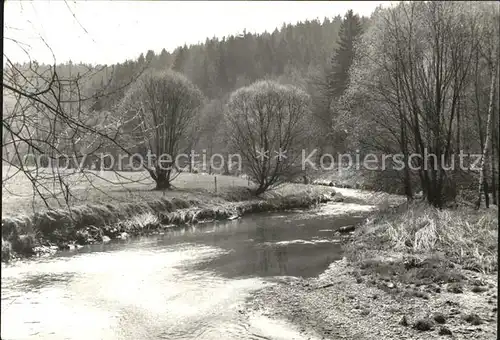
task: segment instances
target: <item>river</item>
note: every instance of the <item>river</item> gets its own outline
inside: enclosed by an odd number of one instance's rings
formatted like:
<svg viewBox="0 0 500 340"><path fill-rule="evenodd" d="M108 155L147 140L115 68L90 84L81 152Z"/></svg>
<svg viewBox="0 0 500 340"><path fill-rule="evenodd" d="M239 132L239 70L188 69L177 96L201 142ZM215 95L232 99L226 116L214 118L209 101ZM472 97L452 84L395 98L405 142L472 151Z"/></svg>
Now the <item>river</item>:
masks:
<svg viewBox="0 0 500 340"><path fill-rule="evenodd" d="M281 320L271 320L262 315L249 315L242 309L254 291L282 279L296 276L309 277L317 275L326 269L331 262L341 258L341 246L332 232L342 226L356 224L363 220L371 206L351 207L349 215L343 212L342 203L331 203L314 210L279 213L256 214L237 220L211 224L201 224L143 238L84 247L75 251L62 252L52 257L17 262L11 265L2 265L1 302L1 334L3 340L26 339L215 339L302 339L292 326Z"/></svg>

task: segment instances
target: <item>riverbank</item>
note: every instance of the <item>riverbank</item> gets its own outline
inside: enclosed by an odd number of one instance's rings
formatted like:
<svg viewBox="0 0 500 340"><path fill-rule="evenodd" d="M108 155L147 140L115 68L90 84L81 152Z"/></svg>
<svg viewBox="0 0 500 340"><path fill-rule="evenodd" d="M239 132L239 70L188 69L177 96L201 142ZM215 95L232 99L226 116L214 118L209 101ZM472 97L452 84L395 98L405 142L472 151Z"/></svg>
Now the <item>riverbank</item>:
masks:
<svg viewBox="0 0 500 340"><path fill-rule="evenodd" d="M65 181L71 185L71 196L53 190L44 193L43 189L51 187L52 173L47 169L38 169L37 175L46 176L47 183L38 189L45 196L42 200L39 194L33 192L33 186L22 173L10 174L8 168L4 168L3 176L11 176L3 188L2 203L2 261L7 261L20 255L27 256L51 254L59 250L73 249L83 245L161 232L165 229L208 221L230 219L257 212L280 211L299 208L309 208L317 204L331 201L372 205L389 206L401 200L399 196L312 184L287 183L256 198L251 191L252 183L243 178L230 176L187 173L182 173L175 179L172 190L162 191L152 190L154 183L146 172L123 172L86 170L82 172L64 171ZM53 207L61 206L59 209L47 210L45 203Z"/></svg>
<svg viewBox="0 0 500 340"><path fill-rule="evenodd" d="M344 243L345 258L341 261L334 263L319 277L311 279L294 279L260 290L250 304L250 309L271 317L284 318L301 327L303 332L325 339L440 339L448 337L456 339L495 339L497 330L497 259L498 221L496 208L477 212L467 208L439 211L421 204L386 212L379 217L369 220L355 231L350 240Z"/></svg>
<svg viewBox="0 0 500 340"><path fill-rule="evenodd" d="M280 211L309 208L318 204L333 201L340 202L344 200L343 196L332 188L319 186L295 184L287 184L277 190L269 192L258 198L254 197L246 187L232 187L223 192L215 193L185 190L172 190L169 195L158 198L140 200L130 203L97 204L93 203L71 207L67 209L47 210L34 213L2 217L2 261L7 261L20 256L31 256L51 254L59 250L75 249L80 246L97 243L163 232L166 229L199 223L238 218L250 213ZM232 180L225 178L226 182Z"/></svg>

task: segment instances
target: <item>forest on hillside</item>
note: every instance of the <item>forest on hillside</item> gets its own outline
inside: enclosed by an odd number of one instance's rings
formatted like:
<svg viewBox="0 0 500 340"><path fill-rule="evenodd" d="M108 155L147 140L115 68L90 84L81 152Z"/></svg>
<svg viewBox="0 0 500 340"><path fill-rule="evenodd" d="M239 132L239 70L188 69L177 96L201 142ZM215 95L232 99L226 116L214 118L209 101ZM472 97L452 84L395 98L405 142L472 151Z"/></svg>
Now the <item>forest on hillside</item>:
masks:
<svg viewBox="0 0 500 340"><path fill-rule="evenodd" d="M208 150L208 154L238 152L244 155L245 173L259 183L257 193L285 181L304 176L304 171L296 171L295 165L256 160L255 154L248 150L249 139L261 147L268 146L271 137L273 147L318 148L316 162L325 153L343 153L359 151L363 154L402 154L405 162L420 165L420 169L370 171L370 189L395 191L412 197L420 190L432 205L439 206L467 192L475 203L481 192L490 193L497 203L499 145L498 123L499 15L497 3L405 2L390 8L380 7L367 19L349 11L343 16L283 25L269 33L207 38L202 44L180 46L171 53L164 49L158 54L150 50L131 60L114 65L59 64L47 65L37 63L19 64L10 60L4 68L3 145L3 160L25 172L35 186L37 176L24 169L22 159L25 154L43 154L56 159L58 154L94 155L98 153L127 154L167 151L176 154L189 149ZM451 156L461 152L480 155L477 169L469 171L448 166L459 161ZM409 159L411 154L433 153L446 163L423 168L422 160ZM250 127L243 124L249 104L258 114ZM149 171L153 179L170 181L170 173L164 174L153 166ZM90 168L94 158L87 157L83 165ZM283 124L296 126L281 133Z"/></svg>

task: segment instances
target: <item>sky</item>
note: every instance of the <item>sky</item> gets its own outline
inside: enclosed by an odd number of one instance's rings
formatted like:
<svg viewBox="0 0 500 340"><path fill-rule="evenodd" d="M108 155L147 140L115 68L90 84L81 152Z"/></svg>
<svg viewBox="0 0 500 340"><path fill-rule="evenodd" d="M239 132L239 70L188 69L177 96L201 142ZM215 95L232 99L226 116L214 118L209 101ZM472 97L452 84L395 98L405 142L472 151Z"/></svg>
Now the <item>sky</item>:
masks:
<svg viewBox="0 0 500 340"><path fill-rule="evenodd" d="M318 18L322 21L324 17L342 16L350 9L363 16L369 16L379 4L388 5L390 1L314 1L234 1L230 2L218 1L78 1L53 0L21 1L7 0L4 4L4 64L6 55L12 62L24 62L29 60L28 54L34 60L45 63L64 62L69 60L94 64L111 64L137 58L141 53L145 54L150 49L158 53L164 48L170 52L180 45L204 42L207 37L219 37L240 34L244 29L253 33L271 32L284 23L292 23Z"/></svg>

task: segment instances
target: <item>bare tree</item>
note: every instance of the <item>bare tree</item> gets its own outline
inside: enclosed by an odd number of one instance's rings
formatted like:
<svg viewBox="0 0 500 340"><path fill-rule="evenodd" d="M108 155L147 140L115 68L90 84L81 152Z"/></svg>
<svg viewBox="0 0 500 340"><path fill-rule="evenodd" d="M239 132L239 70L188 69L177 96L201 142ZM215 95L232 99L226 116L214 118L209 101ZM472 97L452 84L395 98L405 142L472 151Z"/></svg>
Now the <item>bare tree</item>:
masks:
<svg viewBox="0 0 500 340"><path fill-rule="evenodd" d="M2 157L3 165L8 167L10 175L1 179L4 187L12 176L25 175L33 185L33 194L41 197L47 207L49 207L48 199L52 198L59 203L61 195L67 203L71 195L69 191L70 185L68 178L72 174L60 171L62 167L66 167L70 164L80 164L88 156L102 149L103 145L114 141L118 124L111 115L102 115L89 109L96 98L106 96L105 90L90 95L83 89L90 76L99 70L90 68L85 72L67 76L61 76L59 67L43 65L33 62L23 65L14 64L7 57L7 68L3 76L4 100L10 104L4 106L2 121L4 138L2 144L3 153ZM46 171L42 168L50 166Z"/></svg>
<svg viewBox="0 0 500 340"><path fill-rule="evenodd" d="M4 53L3 94L4 103L2 115L3 136L2 143L2 165L5 173L2 179L2 188L11 195L10 184L15 185L17 178L24 177L31 183L33 209L40 199L47 208L68 207L76 201L72 188L78 182L83 180L92 188L91 176L99 176L97 172L83 171L91 168L90 163L97 158L97 154L114 149L129 153L118 141L118 132L123 122L123 118L107 111L95 111L95 103L104 100L128 87L147 66L126 78L122 78L122 85L111 88L110 85L114 79L114 72L110 67L68 63L58 64L54 55L52 65L41 64L31 59L22 42L11 40L14 44L24 50L30 61L23 64L15 63ZM101 83L95 88L94 83Z"/></svg>
<svg viewBox="0 0 500 340"><path fill-rule="evenodd" d="M192 130L195 126L197 114L203 103L203 96L200 90L192 84L189 80L179 73L170 70L159 74L149 72L140 77L137 81L128 91L125 96L121 107L126 116L131 117L128 121L134 146L140 146L147 148L154 157L149 157L148 164L144 164L156 184L156 189L170 189L172 180L179 174L176 160L180 154L192 146Z"/></svg>
<svg viewBox="0 0 500 340"><path fill-rule="evenodd" d="M296 164L296 160L301 153L299 149L307 139L307 131L306 126L310 103L310 96L303 91L293 86L283 85L270 81L261 81L237 90L230 97L226 116L231 130L230 140L243 159L248 172L258 185L255 192L258 195L269 189L298 174L300 165Z"/></svg>
<svg viewBox="0 0 500 340"><path fill-rule="evenodd" d="M481 203L481 199L483 188L484 190L486 207L489 208L489 200L487 186L485 186L486 174L486 163L488 151L490 146L491 134L491 128L490 128L494 106L495 92L499 70L498 58L497 61L496 70L492 69L490 89L488 110L486 126L486 133L483 150L481 155L480 174L478 192L478 198L476 204L476 208L479 208ZM496 187L492 189L496 191Z"/></svg>
<svg viewBox="0 0 500 340"><path fill-rule="evenodd" d="M380 11L374 19L374 24L363 37L358 49L360 53L351 70L351 83L346 95L357 126L358 137L369 149L402 153L407 167L410 154L419 154L420 158L412 158L412 165L418 168L417 173L424 194L430 204L440 207L448 200L453 199L455 194L453 175L449 167L457 165L452 153L458 153L465 131L475 122L467 105L471 96L474 75L478 76L480 70L474 70L474 64L482 65L481 48L485 27L483 23L490 14L478 4L431 2L420 3L412 2L399 4L392 8ZM405 166L404 178L405 192L411 198L412 192L410 173ZM481 108L485 101L481 98L476 101ZM479 126L479 136L485 128ZM469 12L463 7L468 6Z"/></svg>

